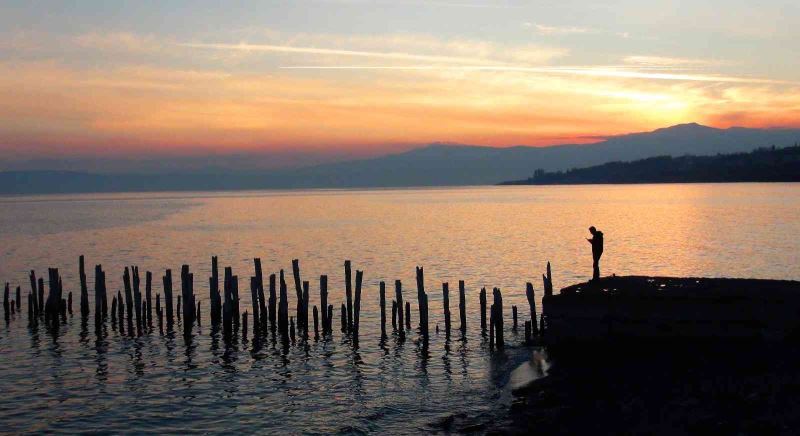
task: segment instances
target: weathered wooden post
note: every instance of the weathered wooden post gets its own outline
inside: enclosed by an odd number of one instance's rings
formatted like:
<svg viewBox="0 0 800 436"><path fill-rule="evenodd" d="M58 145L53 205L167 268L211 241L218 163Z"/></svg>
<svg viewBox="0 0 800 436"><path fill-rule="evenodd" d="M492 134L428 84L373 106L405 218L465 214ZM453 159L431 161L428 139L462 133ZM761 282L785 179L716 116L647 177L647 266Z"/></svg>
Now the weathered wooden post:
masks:
<svg viewBox="0 0 800 436"><path fill-rule="evenodd" d="M269 278L269 314L270 330L274 336L276 329L276 322L279 317L279 310L277 309L276 286L276 274L271 274Z"/></svg>
<svg viewBox="0 0 800 436"><path fill-rule="evenodd" d="M379 284L379 298L380 314L381 336L381 340L386 339L386 307L385 292L385 282L381 281Z"/></svg>
<svg viewBox="0 0 800 436"><path fill-rule="evenodd" d="M258 314L260 328L260 332L267 332L269 323L268 320L267 303L265 297L262 266L260 258L255 258L254 261L255 274L256 280L259 315Z"/></svg>
<svg viewBox="0 0 800 436"><path fill-rule="evenodd" d="M102 265L99 264L95 266L95 319L97 324L108 318L107 290L106 285L105 274L102 269ZM118 305L122 302L118 301Z"/></svg>
<svg viewBox="0 0 800 436"><path fill-rule="evenodd" d="M122 331L124 324L124 307L123 302L122 295L120 290L118 290L116 300L117 300L118 318L119 326L121 331Z"/></svg>
<svg viewBox="0 0 800 436"><path fill-rule="evenodd" d="M503 326L503 305L501 292L499 288L494 288L493 292L494 296L494 303L493 305L495 313L494 315L495 319L495 343L498 348L504 347Z"/></svg>
<svg viewBox="0 0 800 436"><path fill-rule="evenodd" d="M395 280L395 296L397 304L397 326L399 334L401 339L404 338L403 315L403 303L402 284L400 280Z"/></svg>
<svg viewBox="0 0 800 436"><path fill-rule="evenodd" d="M147 310L145 312L145 317L147 324L148 328L152 329L152 272L146 270L145 276L146 280L145 287L145 298Z"/></svg>
<svg viewBox="0 0 800 436"><path fill-rule="evenodd" d="M544 296L551 296L553 293L552 277L551 268L550 262L547 262L546 273L543 277L544 287Z"/></svg>
<svg viewBox="0 0 800 436"><path fill-rule="evenodd" d="M518 314L516 305L512 305L512 316L513 322L512 327L512 331L516 333L518 330L518 320L517 316Z"/></svg>
<svg viewBox="0 0 800 436"><path fill-rule="evenodd" d="M330 334L330 326L327 312L328 302L328 279L327 275L320 275L320 306L322 310L322 331L323 335Z"/></svg>
<svg viewBox="0 0 800 436"><path fill-rule="evenodd" d="M303 281L303 289L302 298L301 311L300 315L302 319L302 337L303 341L307 342L309 338L308 308L309 306L309 287L310 285L308 281Z"/></svg>
<svg viewBox="0 0 800 436"><path fill-rule="evenodd" d="M459 307L460 323L460 327L462 338L466 338L466 305L465 288L465 284L464 280L459 280Z"/></svg>
<svg viewBox="0 0 800 436"><path fill-rule="evenodd" d="M68 294L67 303L67 309L69 314L72 315L72 293L71 290Z"/></svg>
<svg viewBox="0 0 800 436"><path fill-rule="evenodd" d="M443 307L445 326L445 335L448 340L450 338L451 316L449 304L449 283L446 282L442 284L443 303Z"/></svg>
<svg viewBox="0 0 800 436"><path fill-rule="evenodd" d="M280 311L277 307L278 303L278 299L275 295L275 274L270 274L269 277L269 328L273 335L275 334L275 327L277 323L277 319L280 318Z"/></svg>
<svg viewBox="0 0 800 436"><path fill-rule="evenodd" d="M529 305L531 321L531 335L537 335L537 318L535 298L535 292L532 283L528 282L526 285L526 295Z"/></svg>
<svg viewBox="0 0 800 436"><path fill-rule="evenodd" d="M392 303L392 325L393 331L397 331L397 302L393 300Z"/></svg>
<svg viewBox="0 0 800 436"><path fill-rule="evenodd" d="M423 347L427 348L429 341L428 314L428 301L424 286L424 271L422 267L417 267L416 270L417 287L418 291L419 316L420 320L419 326L423 341Z"/></svg>
<svg viewBox="0 0 800 436"><path fill-rule="evenodd" d="M9 322L10 318L10 301L9 303L10 286L8 282L5 283L4 293L3 304L5 320L7 322Z"/></svg>
<svg viewBox="0 0 800 436"><path fill-rule="evenodd" d="M344 264L345 272L346 301L347 323L347 332L351 332L353 327L353 315L352 292L351 265L350 260L346 260Z"/></svg>
<svg viewBox="0 0 800 436"><path fill-rule="evenodd" d="M527 345L531 344L532 340L531 339L531 321L529 321L531 320L525 321L524 325L525 331L525 341L526 345Z"/></svg>
<svg viewBox="0 0 800 436"><path fill-rule="evenodd" d="M341 309L341 332L346 334L347 330L347 311L346 304L342 302Z"/></svg>
<svg viewBox="0 0 800 436"><path fill-rule="evenodd" d="M405 301L405 308L404 312L405 318L405 323L406 331L410 331L411 329L411 306L409 301Z"/></svg>
<svg viewBox="0 0 800 436"><path fill-rule="evenodd" d="M31 288L32 302L33 316L38 318L40 311L38 293L36 283L36 278L34 270L31 270L29 275Z"/></svg>
<svg viewBox="0 0 800 436"><path fill-rule="evenodd" d="M44 304L45 306L44 289L44 279L40 277L37 281L38 289L38 312L40 316L45 315Z"/></svg>
<svg viewBox="0 0 800 436"><path fill-rule="evenodd" d="M15 303L16 301L16 306L17 312L20 312L21 306L21 290L19 286L17 286L16 289L16 298Z"/></svg>
<svg viewBox="0 0 800 436"><path fill-rule="evenodd" d="M161 306L161 301L160 294L157 293L156 296L156 314L157 312L159 330L162 334L163 332L163 310Z"/></svg>
<svg viewBox="0 0 800 436"><path fill-rule="evenodd" d="M142 295L140 289L140 278L139 273L138 266L132 266L133 289L134 305L136 317L137 334L141 335L141 331L144 324L142 317Z"/></svg>
<svg viewBox="0 0 800 436"><path fill-rule="evenodd" d="M80 295L80 305L81 315L83 319L88 318L90 312L89 303L87 280L85 269L85 263L84 256L80 254L79 259L79 265ZM97 305L96 308L97 311Z"/></svg>
<svg viewBox="0 0 800 436"><path fill-rule="evenodd" d="M233 276L231 267L225 267L224 272L224 281L223 285L224 301L222 308L223 334L226 340L230 340L233 330L233 295L232 288Z"/></svg>
<svg viewBox="0 0 800 436"><path fill-rule="evenodd" d="M133 335L133 308L134 306L130 272L129 268L125 267L123 275L123 281L125 293L125 302L127 317L128 333Z"/></svg>
<svg viewBox="0 0 800 436"><path fill-rule="evenodd" d="M164 296L166 315L167 329L171 330L173 323L173 306L172 283L172 279L171 270L167 269L164 276L162 277Z"/></svg>
<svg viewBox="0 0 800 436"><path fill-rule="evenodd" d="M302 336L303 324L303 318L302 314L303 310L303 301L304 303L303 292L299 268L299 259L292 259L292 265L293 275L296 293L296 316L297 330Z"/></svg>
<svg viewBox="0 0 800 436"><path fill-rule="evenodd" d="M257 336L260 328L260 305L258 295L258 278L254 276L250 278L251 301L253 313L253 327L254 337Z"/></svg>
<svg viewBox="0 0 800 436"><path fill-rule="evenodd" d="M361 293L362 289L363 271L356 270L355 291L354 314L353 322L354 324L353 328L354 336L354 345L358 345L359 338L360 324Z"/></svg>
<svg viewBox="0 0 800 436"><path fill-rule="evenodd" d="M313 307L313 311L314 333L314 340L317 341L319 340L319 313L318 308L315 304Z"/></svg>
<svg viewBox="0 0 800 436"><path fill-rule="evenodd" d="M329 304L327 310L328 329L328 333L332 336L332 323L334 306L331 304Z"/></svg>
<svg viewBox="0 0 800 436"><path fill-rule="evenodd" d="M237 275L233 275L231 278L232 316L233 322L233 331L238 332L240 324L240 309L239 284Z"/></svg>
<svg viewBox="0 0 800 436"><path fill-rule="evenodd" d="M279 317L278 322L280 331L284 345L288 344L289 338L289 331L288 302L287 287L283 270L280 270L280 288Z"/></svg>
<svg viewBox="0 0 800 436"><path fill-rule="evenodd" d="M183 315L182 300L182 295L178 295L177 298L177 302L176 313L178 321L181 321Z"/></svg>
<svg viewBox="0 0 800 436"><path fill-rule="evenodd" d="M483 335L487 334L486 333L486 316L487 302L486 291L485 287L481 289L479 297L480 306L480 310L481 330Z"/></svg>
<svg viewBox="0 0 800 436"><path fill-rule="evenodd" d="M242 314L242 324L241 322L242 328L242 333L243 339L247 339L247 334L248 330L247 325L248 327L248 312L245 310Z"/></svg>
<svg viewBox="0 0 800 436"><path fill-rule="evenodd" d="M296 344L295 327L295 322L294 317L290 317L290 337L292 345Z"/></svg>
<svg viewBox="0 0 800 436"><path fill-rule="evenodd" d="M496 324L495 315L495 309L494 305L491 305L489 313L489 346L490 350L494 350L495 338L495 322Z"/></svg>
<svg viewBox="0 0 800 436"><path fill-rule="evenodd" d="M33 310L34 304L32 300L32 294L29 292L27 297L28 317L29 324L34 323L35 321L34 308Z"/></svg>
<svg viewBox="0 0 800 436"><path fill-rule="evenodd" d="M219 277L218 256L212 256L211 263L211 275L209 278L209 298L211 323L213 327L220 324L222 316L222 300L219 288Z"/></svg>

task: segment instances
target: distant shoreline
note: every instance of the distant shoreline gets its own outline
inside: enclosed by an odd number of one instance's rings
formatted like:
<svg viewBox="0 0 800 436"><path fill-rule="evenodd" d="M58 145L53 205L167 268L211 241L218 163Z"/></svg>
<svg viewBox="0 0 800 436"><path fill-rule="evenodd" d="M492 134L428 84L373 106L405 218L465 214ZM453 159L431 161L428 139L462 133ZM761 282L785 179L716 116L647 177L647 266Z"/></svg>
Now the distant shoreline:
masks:
<svg viewBox="0 0 800 436"><path fill-rule="evenodd" d="M654 184L677 183L765 183L800 182L800 146L782 148L761 148L748 153L722 154L711 156L698 156L688 155L679 157L661 156L627 162L611 162L601 165L554 172L548 172L540 169L527 179L502 182L500 185L576 185L599 184Z"/></svg>

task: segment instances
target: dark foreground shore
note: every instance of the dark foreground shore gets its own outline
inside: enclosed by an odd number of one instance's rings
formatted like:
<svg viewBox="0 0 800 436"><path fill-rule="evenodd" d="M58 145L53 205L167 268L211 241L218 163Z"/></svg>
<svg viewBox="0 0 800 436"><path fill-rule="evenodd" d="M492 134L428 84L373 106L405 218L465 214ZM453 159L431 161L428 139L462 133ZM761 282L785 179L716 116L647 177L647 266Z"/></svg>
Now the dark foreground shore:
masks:
<svg viewBox="0 0 800 436"><path fill-rule="evenodd" d="M511 410L489 432L496 434L664 434L796 434L800 427L800 351L791 344L705 344L684 345L639 345L634 349L615 346L599 346L548 350L552 364L547 376L516 392Z"/></svg>

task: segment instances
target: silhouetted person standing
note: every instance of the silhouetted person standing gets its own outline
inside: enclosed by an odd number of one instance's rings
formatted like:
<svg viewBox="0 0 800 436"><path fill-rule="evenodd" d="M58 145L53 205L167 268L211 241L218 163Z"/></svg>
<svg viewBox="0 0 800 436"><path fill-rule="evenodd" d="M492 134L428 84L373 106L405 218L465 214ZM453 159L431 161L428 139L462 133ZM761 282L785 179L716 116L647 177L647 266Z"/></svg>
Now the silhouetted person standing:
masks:
<svg viewBox="0 0 800 436"><path fill-rule="evenodd" d="M599 280L600 276L599 263L601 257L603 253L603 249L604 241L602 232L597 230L594 226L590 226L589 230L592 235L592 238L586 240L592 245L593 263L593 280Z"/></svg>

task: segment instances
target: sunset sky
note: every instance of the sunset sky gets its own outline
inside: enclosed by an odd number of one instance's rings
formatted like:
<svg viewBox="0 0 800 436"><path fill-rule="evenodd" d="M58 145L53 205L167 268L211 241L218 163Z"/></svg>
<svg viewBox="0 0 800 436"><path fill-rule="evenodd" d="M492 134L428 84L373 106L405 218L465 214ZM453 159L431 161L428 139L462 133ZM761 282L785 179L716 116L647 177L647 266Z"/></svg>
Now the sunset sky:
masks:
<svg viewBox="0 0 800 436"><path fill-rule="evenodd" d="M13 168L15 162L43 158L89 162L131 162L149 158L205 161L239 155L266 167L298 165L399 151L436 141L498 146L589 142L599 137L694 122L720 127L800 127L800 1L640 1L504 1L472 0L428 1L304 0L249 2L187 1L0 1L0 161Z"/></svg>

